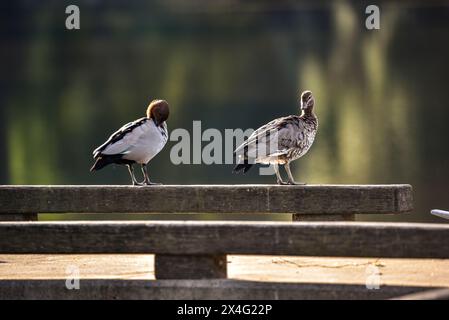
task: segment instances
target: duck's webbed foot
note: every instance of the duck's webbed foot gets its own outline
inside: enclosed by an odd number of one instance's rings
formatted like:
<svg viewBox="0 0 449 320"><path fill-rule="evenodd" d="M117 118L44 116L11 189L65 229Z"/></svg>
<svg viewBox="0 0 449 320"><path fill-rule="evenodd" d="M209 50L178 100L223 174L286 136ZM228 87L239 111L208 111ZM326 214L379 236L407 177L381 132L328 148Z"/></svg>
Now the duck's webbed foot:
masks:
<svg viewBox="0 0 449 320"><path fill-rule="evenodd" d="M156 182L146 181L148 182L144 182L144 185L164 185L162 183Z"/></svg>
<svg viewBox="0 0 449 320"><path fill-rule="evenodd" d="M289 180L287 183L289 185L306 185L306 183L304 182L298 182Z"/></svg>

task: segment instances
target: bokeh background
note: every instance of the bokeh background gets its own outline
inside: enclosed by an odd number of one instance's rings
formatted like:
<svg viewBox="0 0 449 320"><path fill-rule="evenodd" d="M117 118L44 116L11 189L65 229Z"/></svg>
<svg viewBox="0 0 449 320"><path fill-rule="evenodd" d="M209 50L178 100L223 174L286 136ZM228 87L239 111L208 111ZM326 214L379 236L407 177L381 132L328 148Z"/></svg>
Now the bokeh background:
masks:
<svg viewBox="0 0 449 320"><path fill-rule="evenodd" d="M119 1L115 0L69 1L22 1L1 1L0 13L0 184L129 184L127 169L112 166L94 174L89 172L92 150L123 124L144 115L146 106L153 98L165 98L171 105L169 129L184 128L192 132L192 120L201 120L203 129L256 128L273 118L298 112L297 100L301 90L308 89L314 91L320 127L315 144L307 155L293 164L296 179L313 183L363 184L408 183L414 186L415 209L412 214L380 219L444 222L429 215L430 208L449 209L449 87L449 1L213 1L201 0ZM176 142L169 142L166 147L149 165L151 179L168 184L245 183L274 183L274 176L259 176L256 169L244 176L231 174L232 165L173 165L169 160L170 149ZM71 31L65 29L65 6L77 4L81 12L81 30ZM367 30L365 9L368 4L377 4L381 10L380 30Z"/></svg>

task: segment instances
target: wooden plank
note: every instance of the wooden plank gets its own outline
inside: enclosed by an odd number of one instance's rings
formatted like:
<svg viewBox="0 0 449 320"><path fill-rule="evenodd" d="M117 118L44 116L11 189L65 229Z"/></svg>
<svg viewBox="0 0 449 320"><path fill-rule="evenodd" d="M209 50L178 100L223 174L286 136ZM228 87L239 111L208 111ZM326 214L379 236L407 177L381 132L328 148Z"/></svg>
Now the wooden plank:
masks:
<svg viewBox="0 0 449 320"><path fill-rule="evenodd" d="M296 186L258 185L171 185L139 187L127 186L0 186L0 213L108 213L271 213L328 214L399 213L412 211L412 187L408 185L318 185Z"/></svg>
<svg viewBox="0 0 449 320"><path fill-rule="evenodd" d="M167 255L155 254L155 275L156 279L200 279L223 278L227 278L227 259L226 255Z"/></svg>
<svg viewBox="0 0 449 320"><path fill-rule="evenodd" d="M165 222L0 222L0 253L147 253L184 255L221 254L247 254L329 256L421 258L449 258L449 225L412 223L336 222L299 222L295 223L267 222Z"/></svg>
<svg viewBox="0 0 449 320"><path fill-rule="evenodd" d="M84 280L80 281L80 290L70 290L66 289L64 280L0 280L0 299L109 299L154 299L158 300L169 299L196 300L202 299L247 300L263 300L344 299L388 299L397 296L409 294L423 290L423 287L391 286L384 286L377 290L369 290L363 285L319 284L286 283L278 282L260 282L225 279L215 279L211 280Z"/></svg>

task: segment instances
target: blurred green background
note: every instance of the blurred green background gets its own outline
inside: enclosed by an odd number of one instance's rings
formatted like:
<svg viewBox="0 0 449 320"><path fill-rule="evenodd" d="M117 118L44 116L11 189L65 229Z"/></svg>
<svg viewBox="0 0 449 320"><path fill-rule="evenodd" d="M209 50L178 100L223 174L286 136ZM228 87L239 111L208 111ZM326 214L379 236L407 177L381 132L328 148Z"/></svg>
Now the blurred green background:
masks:
<svg viewBox="0 0 449 320"><path fill-rule="evenodd" d="M22 1L0 2L0 184L129 184L127 169L111 166L94 174L89 172L92 150L123 124L143 116L147 105L154 98L164 98L172 105L168 129L183 128L192 131L192 120L202 120L202 129L255 128L274 118L298 112L297 100L300 90L309 89L314 92L320 128L314 145L306 156L293 164L296 178L309 183L365 184L410 183L414 186L415 208L414 214L375 219L390 220L444 222L429 215L430 208L449 209L448 179L449 171L449 1L333 1L183 1L179 0L149 1ZM259 176L257 169L244 176L231 174L232 165L173 165L169 160L170 149L176 142L169 142L166 147L148 166L152 180L170 184L274 183L274 176ZM70 31L65 28L65 6L77 4L81 12L81 30ZM365 9L368 4L377 4L381 10L380 30L367 30Z"/></svg>

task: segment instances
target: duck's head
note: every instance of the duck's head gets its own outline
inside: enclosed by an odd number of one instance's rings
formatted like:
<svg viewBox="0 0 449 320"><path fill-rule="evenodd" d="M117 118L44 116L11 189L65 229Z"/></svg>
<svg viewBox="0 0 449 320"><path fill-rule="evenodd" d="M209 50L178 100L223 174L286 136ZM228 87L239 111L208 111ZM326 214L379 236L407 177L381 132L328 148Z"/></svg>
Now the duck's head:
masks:
<svg viewBox="0 0 449 320"><path fill-rule="evenodd" d="M300 103L301 106L301 110L303 110L306 112L310 112L313 110L314 104L314 98L311 91L307 90L301 94Z"/></svg>
<svg viewBox="0 0 449 320"><path fill-rule="evenodd" d="M150 104L147 109L147 117L151 119L155 122L156 126L160 126L161 125L168 119L169 113L169 107L168 103L164 100L153 100Z"/></svg>

